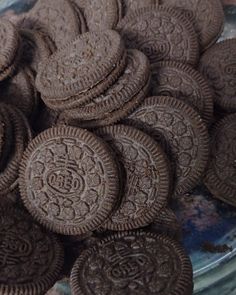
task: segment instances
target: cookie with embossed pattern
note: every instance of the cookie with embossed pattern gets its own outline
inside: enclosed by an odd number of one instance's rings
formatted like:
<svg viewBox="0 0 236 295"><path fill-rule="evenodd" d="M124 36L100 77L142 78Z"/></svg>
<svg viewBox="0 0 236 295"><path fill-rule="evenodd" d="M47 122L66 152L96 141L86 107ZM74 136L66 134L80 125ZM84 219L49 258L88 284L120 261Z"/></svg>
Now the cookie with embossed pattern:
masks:
<svg viewBox="0 0 236 295"><path fill-rule="evenodd" d="M8 295L15 294L22 294L26 295L35 294L45 294L56 282L59 279L64 260L63 249L61 244L56 237L51 232L50 234L33 221L31 217L24 211L15 207L6 206L0 208L0 214L1 216L0 225L1 245L0 250L0 261L2 266L0 270L1 279L0 284L0 293Z"/></svg>
<svg viewBox="0 0 236 295"><path fill-rule="evenodd" d="M18 179L18 173L19 165L23 155L24 150L32 137L31 130L29 124L27 120L21 111L11 105L7 105L2 103L0 106L0 112L11 119L7 126L11 132L6 132L6 137L5 142L7 145L7 154L5 159L4 166L0 172L0 195L3 195L15 189Z"/></svg>
<svg viewBox="0 0 236 295"><path fill-rule="evenodd" d="M190 17L194 22L194 27L198 35L201 49L205 50L211 46L220 36L223 30L224 24L224 13L222 4L220 0L164 0L160 0L160 4L172 6L179 8L183 10L186 17Z"/></svg>
<svg viewBox="0 0 236 295"><path fill-rule="evenodd" d="M205 170L208 159L209 145L209 138L207 129L205 125L197 112L188 105L181 101L171 97L151 97L146 99L142 105L128 117L127 122L145 131L154 137L162 146L168 155L172 165L172 170L175 175L175 183L174 195L176 196L192 189L200 180Z"/></svg>
<svg viewBox="0 0 236 295"><path fill-rule="evenodd" d="M20 49L20 36L15 27L12 23L7 20L1 18L0 23L0 37L1 41L0 52L0 81L1 81L5 79L13 73L19 60L20 52L19 47Z"/></svg>
<svg viewBox="0 0 236 295"><path fill-rule="evenodd" d="M99 294L110 294L114 295L127 294L138 294L142 295L153 294L184 295L193 295L193 276L191 263L182 246L178 243L164 235L158 235L154 233L138 231L130 232L117 233L106 238L93 247L91 247L81 253L72 270L70 281L73 295L82 294L80 295Z"/></svg>
<svg viewBox="0 0 236 295"><path fill-rule="evenodd" d="M171 180L169 170L168 160L165 154L159 145L150 137L139 130L129 126L121 125L116 125L97 129L96 134L98 135L110 145L124 170L124 191L121 200L120 205L103 226L104 228L112 230L128 230L138 228L146 225L152 222L162 209L168 202L168 198L170 193L169 189Z"/></svg>
<svg viewBox="0 0 236 295"><path fill-rule="evenodd" d="M77 109L66 111L63 112L64 116L71 118L84 120L101 119L103 118L113 111L121 107L141 90L143 86L146 82L150 75L150 67L149 62L146 56L141 52L137 50L128 50L127 63L125 70L118 79L109 89L99 96L94 98L89 102L81 106Z"/></svg>
<svg viewBox="0 0 236 295"><path fill-rule="evenodd" d="M200 71L207 80L214 91L214 100L216 107L223 111L228 112L236 112L236 39L229 39L216 44L206 51L202 56L200 60L199 69Z"/></svg>
<svg viewBox="0 0 236 295"><path fill-rule="evenodd" d="M85 7L84 12L86 19L87 24L89 31L93 31L110 29L114 29L119 21L119 17L118 8L119 10L118 1L116 0L87 0Z"/></svg>
<svg viewBox="0 0 236 295"><path fill-rule="evenodd" d="M71 4L68 0L41 0L36 2L35 6L26 14L20 23L21 28L25 29L29 29L38 31L50 37L54 44L58 49L62 47L67 43L73 40L79 34L80 34L77 16Z"/></svg>
<svg viewBox="0 0 236 295"><path fill-rule="evenodd" d="M89 32L77 37L75 40L51 56L48 61L43 64L37 77L36 82L36 86L41 93L46 104L50 107L61 109L70 109L85 103L94 97L99 95L107 89L114 82L124 69L126 64L126 52L121 38L117 32L110 30L100 32Z"/></svg>
<svg viewBox="0 0 236 295"><path fill-rule="evenodd" d="M152 73L152 88L151 92L153 96L168 96L175 97L182 100L191 106L200 113L203 119L206 123L210 123L213 118L213 93L207 82L201 74L190 66L189 65L171 61L168 62L163 62L157 63L152 65L151 69Z"/></svg>
<svg viewBox="0 0 236 295"><path fill-rule="evenodd" d="M74 2L71 0L70 1L76 14L78 21L79 30L80 34L82 34L88 31L87 26L86 20L84 14L84 10Z"/></svg>
<svg viewBox="0 0 236 295"><path fill-rule="evenodd" d="M35 114L37 108L38 102L38 94L34 86L34 80L32 77L32 72L29 68L21 67L16 73L16 74L2 84L0 96L0 101L5 103L10 104L18 108L29 118L33 118Z"/></svg>
<svg viewBox="0 0 236 295"><path fill-rule="evenodd" d="M80 235L89 232L97 227L107 219L117 201L119 191L118 170L110 150L104 142L93 134L83 129L62 126L49 129L38 135L28 146L24 154L20 169L20 190L22 195L22 199L26 207L36 220L52 231L67 235Z"/></svg>
<svg viewBox="0 0 236 295"><path fill-rule="evenodd" d="M186 18L182 12L173 8L162 6L151 6L149 7L141 8L127 15L120 23L118 28L128 48L137 48L147 55L152 63L164 60L174 60L195 65L198 61L199 50L197 36L191 21Z"/></svg>
<svg viewBox="0 0 236 295"><path fill-rule="evenodd" d="M213 196L231 205L236 206L236 182L235 184L236 175L236 114L232 114L225 117L221 120L217 122L212 131L211 138L211 152L209 164L207 169L206 174L204 181Z"/></svg>
<svg viewBox="0 0 236 295"><path fill-rule="evenodd" d="M121 107L114 110L106 114L101 118L88 120L84 120L76 119L76 111L77 109L66 112L61 113L58 119L58 123L63 124L68 124L73 126L77 126L83 128L91 129L95 129L99 127L111 125L116 123L124 119L136 109L144 100L147 96L149 92L150 88L150 77L146 80L142 81L145 83L142 89L132 97L125 102Z"/></svg>

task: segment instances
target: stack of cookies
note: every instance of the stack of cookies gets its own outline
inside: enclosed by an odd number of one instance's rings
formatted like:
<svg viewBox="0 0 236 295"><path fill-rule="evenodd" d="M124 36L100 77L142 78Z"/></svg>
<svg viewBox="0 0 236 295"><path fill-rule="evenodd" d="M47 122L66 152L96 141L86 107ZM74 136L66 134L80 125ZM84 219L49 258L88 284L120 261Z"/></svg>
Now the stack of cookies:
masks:
<svg viewBox="0 0 236 295"><path fill-rule="evenodd" d="M13 22L0 19L0 36L3 41L0 50L1 71L0 80L0 182L1 214L0 229L2 233L0 250L1 270L0 294L13 294L36 295L45 294L56 282L64 277L70 277L72 295L107 294L171 294L193 295L193 275L191 262L181 243L181 226L172 209L172 201L191 191L199 184L205 184L213 196L236 207L235 163L236 159L236 92L235 63L236 41L232 39L215 44L223 29L224 15L220 0L199 1L195 0L95 0L38 0L32 9Z"/></svg>

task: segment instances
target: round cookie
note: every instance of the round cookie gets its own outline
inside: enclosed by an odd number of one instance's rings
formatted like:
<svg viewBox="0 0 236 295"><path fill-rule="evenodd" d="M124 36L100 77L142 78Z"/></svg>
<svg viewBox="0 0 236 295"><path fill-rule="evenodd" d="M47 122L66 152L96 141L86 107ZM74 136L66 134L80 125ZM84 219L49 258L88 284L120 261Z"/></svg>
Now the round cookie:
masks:
<svg viewBox="0 0 236 295"><path fill-rule="evenodd" d="M150 137L144 133L132 127L123 125L116 125L96 130L96 134L98 135L110 145L124 170L124 191L122 195L121 202L116 211L111 215L103 226L104 228L112 230L129 230L141 227L153 222L155 218L167 204L170 193L169 189L171 180L170 177L168 161L165 154L156 142Z"/></svg>
<svg viewBox="0 0 236 295"><path fill-rule="evenodd" d="M123 15L125 16L129 13L140 8L151 6L157 4L158 4L159 0L144 0L146 1L140 0L121 0L123 3Z"/></svg>
<svg viewBox="0 0 236 295"><path fill-rule="evenodd" d="M172 61L166 62L161 62L153 64L151 68L152 75L151 92L153 96L169 96L177 98L182 100L194 108L201 116L206 123L210 123L213 118L213 96L212 91L209 86L207 82L200 73L188 65Z"/></svg>
<svg viewBox="0 0 236 295"><path fill-rule="evenodd" d="M157 294L180 295L192 295L193 289L192 267L189 259L181 245L173 240L163 235L158 235L153 233L138 231L114 234L104 239L94 247L91 247L81 253L72 270L70 281L73 295L88 295L92 293L97 294L110 294L114 295L127 294Z"/></svg>
<svg viewBox="0 0 236 295"><path fill-rule="evenodd" d="M79 27L77 17L75 12L70 2L66 0L41 0L36 2L36 4L30 12L26 14L24 18L21 23L21 27L24 29L30 29L38 31L50 37L50 38L58 49L62 47L67 43L72 41L79 33Z"/></svg>
<svg viewBox="0 0 236 295"><path fill-rule="evenodd" d="M119 28L121 35L124 39L125 43L128 48L136 48L145 53L150 60L151 63L158 62L164 60L174 60L195 65L198 61L199 52L197 36L192 25L191 21L186 18L182 12L173 8L162 6L152 6L141 8L127 15L119 24Z"/></svg>
<svg viewBox="0 0 236 295"><path fill-rule="evenodd" d="M111 212L116 203L119 190L118 172L116 163L111 154L109 149L103 141L90 132L82 129L62 126L49 129L38 135L28 146L24 154L20 169L20 190L23 202L33 217L47 228L56 232L67 235L80 235L93 230L105 221Z"/></svg>
<svg viewBox="0 0 236 295"><path fill-rule="evenodd" d="M209 138L206 126L202 121L198 113L185 103L172 97L151 97L146 99L142 105L128 117L127 122L145 131L156 139L160 143L167 154L168 155L172 165L172 169L175 173L175 185L174 196L190 191L199 182L205 170L208 159L209 145Z"/></svg>
<svg viewBox="0 0 236 295"><path fill-rule="evenodd" d="M106 115L102 118L95 119L91 120L79 120L75 119L74 111L67 112L61 113L60 117L59 115L58 123L68 124L73 126L77 126L83 128L91 129L95 129L99 127L111 125L116 123L124 119L138 107L147 96L149 92L150 88L150 76L147 81L142 81L146 83L145 84L141 90L133 97L132 97L125 103L120 108L116 109L109 113L105 114ZM67 117L63 116L66 114Z"/></svg>
<svg viewBox="0 0 236 295"><path fill-rule="evenodd" d="M236 207L236 182L235 184L236 170L235 162L236 156L236 114L232 114L227 116L218 122L217 122L212 131L211 138L211 152L210 159L208 167L204 181L213 196L227 203Z"/></svg>
<svg viewBox="0 0 236 295"><path fill-rule="evenodd" d="M112 73L120 61L121 58L124 54L124 45L118 33L108 29L107 31L99 32L86 33L77 37L74 41L70 43L60 50L51 56L47 62L43 64L37 76L36 83L37 88L44 97L58 100L68 100L70 96L73 96L83 94L98 84L100 88L100 94L108 88L107 83L104 82L108 75Z"/></svg>
<svg viewBox="0 0 236 295"><path fill-rule="evenodd" d="M204 50L211 46L220 36L222 32L224 25L224 13L222 4L220 0L164 0L160 0L160 4L172 6L182 9L186 15L186 17L191 17L194 22L194 27L198 35L201 49Z"/></svg>
<svg viewBox="0 0 236 295"><path fill-rule="evenodd" d="M19 58L19 53L20 37L17 31L17 30L13 24L7 20L1 18L0 23L0 37L1 41L0 52L0 81L4 80L14 72L17 63Z"/></svg>
<svg viewBox="0 0 236 295"><path fill-rule="evenodd" d="M10 117L10 128L12 128L12 134L10 134L10 139L6 138L6 141L8 141L9 147L8 153L8 158L5 164L5 166L0 173L0 195L4 195L15 189L17 184L18 176L18 171L21 159L22 159L23 153L26 146L32 137L31 130L28 122L21 111L14 107L9 105L1 104L1 112L2 112Z"/></svg>
<svg viewBox="0 0 236 295"><path fill-rule="evenodd" d="M228 112L236 112L236 69L235 65L236 61L236 39L229 39L216 44L206 51L201 57L199 66L199 70L208 81L210 85L214 91L214 100L216 105L221 111Z"/></svg>
<svg viewBox="0 0 236 295"><path fill-rule="evenodd" d="M139 92L142 89L144 82L145 84L150 75L150 67L149 62L146 56L141 52L137 50L129 50L127 58L127 65L123 73L118 79L109 89L99 96L82 106L76 109L63 112L65 117L84 120L101 119L108 114L113 111L120 108Z"/></svg>
<svg viewBox="0 0 236 295"><path fill-rule="evenodd" d="M119 7L118 6L117 0L87 0L84 12L87 24L89 31L93 31L111 29L115 28L119 20L119 16L118 11Z"/></svg>
<svg viewBox="0 0 236 295"><path fill-rule="evenodd" d="M36 73L38 72L38 68L42 62L48 58L52 53L55 49L52 52L51 46L48 45L45 35L41 34L38 32L32 30L28 30L24 29L26 30L20 30L20 33L22 37L23 48L22 51L23 52L22 57L22 63L23 63L28 67L29 67Z"/></svg>
<svg viewBox="0 0 236 295"><path fill-rule="evenodd" d="M35 89L34 85L32 85L33 81L32 76L33 74L30 69L25 67L21 67L16 73L16 74L9 79L4 82L1 89L0 98L0 102L4 102L4 103L12 105L18 108L29 118L33 118L35 114L38 103L38 95Z"/></svg>
<svg viewBox="0 0 236 295"><path fill-rule="evenodd" d="M48 233L31 219L28 214L24 211L11 206L0 207L0 213L1 217L0 222L1 244L0 251L0 264L1 262L0 274L1 278L0 283L0 293L5 295L18 294L30 295L31 294L45 294L56 282L59 278L63 263L63 250L62 246L57 239L52 233Z"/></svg>

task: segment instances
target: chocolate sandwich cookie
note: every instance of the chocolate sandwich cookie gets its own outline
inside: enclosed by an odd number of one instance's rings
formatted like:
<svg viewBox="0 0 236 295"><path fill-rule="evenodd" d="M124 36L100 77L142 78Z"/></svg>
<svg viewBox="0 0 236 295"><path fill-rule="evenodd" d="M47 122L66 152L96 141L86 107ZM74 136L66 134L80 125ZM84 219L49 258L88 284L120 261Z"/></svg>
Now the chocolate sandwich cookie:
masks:
<svg viewBox="0 0 236 295"><path fill-rule="evenodd" d="M87 26L87 25L84 14L84 10L79 6L75 3L75 1L70 0L71 3L74 10L76 14L78 23L79 29L80 34L82 34L88 31Z"/></svg>
<svg viewBox="0 0 236 295"><path fill-rule="evenodd" d="M34 218L50 230L67 235L80 235L89 232L97 227L107 219L117 201L119 190L118 172L115 161L112 156L108 147L102 140L91 133L82 129L62 126L49 129L38 135L28 146L24 154L20 169L20 190L24 204Z"/></svg>
<svg viewBox="0 0 236 295"><path fill-rule="evenodd" d="M206 51L202 56L200 60L199 69L203 76L208 80L209 84L214 90L214 101L218 109L225 112L236 112L236 69L235 65L236 59L236 39L229 39L216 44Z"/></svg>
<svg viewBox="0 0 236 295"><path fill-rule="evenodd" d="M201 50L205 50L211 46L220 36L223 30L224 24L224 13L222 4L220 0L206 0L208 1L202 0L160 0L160 4L172 6L182 9L186 15L186 16L191 18L194 22L194 27L198 35L200 44Z"/></svg>
<svg viewBox="0 0 236 295"><path fill-rule="evenodd" d="M63 116L71 118L84 120L101 119L113 111L121 107L141 90L144 84L150 76L150 67L149 62L146 56L141 52L137 50L129 50L127 58L127 65L123 73L113 85L109 89L99 96L94 98L89 102L83 105L76 109L63 112Z"/></svg>
<svg viewBox="0 0 236 295"><path fill-rule="evenodd" d="M72 270L70 281L73 295L88 295L92 293L99 294L99 293L116 295L121 294L155 294L182 295L193 295L193 276L191 262L181 245L173 240L164 235L158 235L153 233L138 231L114 234L104 239L94 247L91 247L81 253Z"/></svg>
<svg viewBox="0 0 236 295"><path fill-rule="evenodd" d="M85 16L87 24L89 31L93 31L110 29L114 29L119 21L119 15L118 11L119 9L117 0L87 0L84 11Z"/></svg>
<svg viewBox="0 0 236 295"><path fill-rule="evenodd" d="M162 6L152 6L141 8L127 15L120 23L118 28L128 48L135 48L140 50L147 55L151 62L152 63L164 60L174 60L195 65L198 61L199 52L197 36L191 21L186 18L182 12L173 8Z"/></svg>
<svg viewBox="0 0 236 295"><path fill-rule="evenodd" d="M20 30L20 34L22 38L22 44L23 49L22 50L23 54L22 55L21 62L32 69L36 75L37 71L38 73L38 68L42 62L48 58L55 50L55 46L52 50L52 45L49 46L47 37L39 32L38 32L31 30Z"/></svg>
<svg viewBox="0 0 236 295"><path fill-rule="evenodd" d="M206 123L210 123L213 118L213 93L207 82L201 74L190 66L189 65L171 61L167 62L161 62L153 64L151 68L152 75L151 92L153 96L169 96L177 98L182 100L194 108L201 116Z"/></svg>
<svg viewBox="0 0 236 295"><path fill-rule="evenodd" d="M3 102L7 104L10 104L18 108L29 118L33 118L35 114L37 108L38 102L38 94L34 86L34 80L32 76L33 74L30 69L25 67L21 67L10 79L5 80L2 86L0 96L0 102Z"/></svg>
<svg viewBox="0 0 236 295"><path fill-rule="evenodd" d="M128 117L127 122L143 130L154 137L163 147L170 159L174 173L175 171L175 183L174 196L190 191L199 182L205 170L208 159L209 145L209 138L207 129L205 125L197 112L189 106L180 100L170 97L151 97L146 99L142 105Z"/></svg>
<svg viewBox="0 0 236 295"><path fill-rule="evenodd" d="M0 293L5 295L20 294L28 295L37 294L45 294L56 282L59 279L63 264L63 249L61 244L58 240L55 235L47 233L46 231L33 221L31 217L24 211L15 207L6 206L0 208L0 213L1 217L0 224L1 239L0 254L0 262L2 266L0 269L0 274L1 278L0 283Z"/></svg>
<svg viewBox="0 0 236 295"><path fill-rule="evenodd" d="M103 128L97 130L96 133L109 144L115 153L117 158L124 170L124 190L119 207L112 214L103 226L103 228L114 230L128 230L138 228L146 225L152 222L159 213L162 208L167 204L170 192L169 189L171 180L170 177L168 160L165 154L157 143L150 137L144 133L132 127L123 125L116 125Z"/></svg>
<svg viewBox="0 0 236 295"><path fill-rule="evenodd" d="M118 33L108 29L107 31L99 32L86 33L77 37L74 41L70 43L50 57L48 61L43 64L37 77L36 82L37 89L40 91L46 104L61 109L71 108L85 103L94 97L99 95L107 89L123 71L126 64L126 57L124 45Z"/></svg>
<svg viewBox="0 0 236 295"><path fill-rule="evenodd" d="M24 29L29 29L38 31L48 36L54 43L57 49L61 48L65 44L73 40L79 33L80 35L77 16L71 4L68 0L41 0L36 2L35 6L25 15L20 25Z"/></svg>
<svg viewBox="0 0 236 295"><path fill-rule="evenodd" d="M207 169L206 174L204 181L213 196L231 205L236 206L236 182L235 184L236 168L235 164L236 156L236 114L232 114L227 116L223 119L218 122L214 127L212 131L211 138L211 151L209 164Z"/></svg>
<svg viewBox="0 0 236 295"><path fill-rule="evenodd" d="M5 79L13 73L19 60L20 50L19 51L20 43L20 36L17 31L17 30L13 24L7 20L1 18L0 23L0 37L1 41L0 52L0 81L4 80Z"/></svg>
<svg viewBox="0 0 236 295"><path fill-rule="evenodd" d="M10 117L10 125L5 127L10 128L12 133L5 133L9 135L9 138L6 138L7 150L7 157L5 161L5 165L3 169L1 169L0 174L0 195L4 195L13 190L14 190L17 184L18 176L19 165L25 149L28 143L32 138L31 130L29 124L27 120L21 111L14 107L9 105L1 104L0 107L0 112L6 116Z"/></svg>
<svg viewBox="0 0 236 295"><path fill-rule="evenodd" d="M154 221L147 229L153 231L157 233L165 234L172 238L176 240L182 240L182 230L181 225L178 220L174 212L168 207L165 208L164 207L156 217Z"/></svg>
<svg viewBox="0 0 236 295"><path fill-rule="evenodd" d="M146 82L142 89L133 97L132 97L121 107L107 114L104 118L91 120L87 120L81 121L71 119L61 120L66 124L70 124L72 125L90 129L97 129L95 128L111 125L117 123L123 119L124 119L140 106L140 105L148 95L150 88L150 77Z"/></svg>
<svg viewBox="0 0 236 295"><path fill-rule="evenodd" d="M151 6L155 5L159 3L159 0L145 0L147 1L139 0L121 0L121 1L123 4L123 16L125 16L129 13L140 8Z"/></svg>

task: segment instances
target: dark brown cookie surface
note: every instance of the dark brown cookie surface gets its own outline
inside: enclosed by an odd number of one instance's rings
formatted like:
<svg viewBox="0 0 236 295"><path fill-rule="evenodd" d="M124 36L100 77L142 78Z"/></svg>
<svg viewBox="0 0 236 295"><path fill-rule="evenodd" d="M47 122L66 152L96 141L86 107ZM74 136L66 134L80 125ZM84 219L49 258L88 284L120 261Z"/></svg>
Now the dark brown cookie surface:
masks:
<svg viewBox="0 0 236 295"><path fill-rule="evenodd" d="M146 99L140 107L130 115L127 121L128 123L140 128L153 136L163 147L171 161L173 172L175 171L175 195L187 192L197 184L201 177L205 169L207 163L209 148L208 144L209 140L207 129L197 112L194 111L191 107L179 100L169 97L151 97Z"/></svg>
<svg viewBox="0 0 236 295"><path fill-rule="evenodd" d="M112 210L115 204L119 189L117 166L107 146L98 138L90 132L78 128L68 127L56 127L47 130L36 137L29 145L24 154L20 170L20 189L23 201L25 205L34 218L51 230L62 234L71 235L78 235L86 233L94 229L104 222Z"/></svg>
<svg viewBox="0 0 236 295"><path fill-rule="evenodd" d="M152 233L136 232L126 232L110 236L102 241L96 246L85 251L80 255L73 268L70 280L72 288L72 294L75 295L79 294L84 295L95 293L112 294L116 295L121 294L140 294L144 295L148 294L179 295L191 295L193 287L191 262L180 245L171 239L165 236Z"/></svg>
<svg viewBox="0 0 236 295"><path fill-rule="evenodd" d="M220 35L223 29L224 21L224 13L222 4L220 0L164 0L160 0L160 4L168 5L176 7L183 9L187 17L190 16L194 21L194 27L199 37L200 46L202 50L206 49L214 43Z"/></svg>
<svg viewBox="0 0 236 295"><path fill-rule="evenodd" d="M206 174L205 179L205 183L213 195L223 201L236 207L236 184L235 180L236 174L236 167L235 163L236 157L236 114L227 116L216 124L213 129L211 136L211 152L209 165Z"/></svg>
<svg viewBox="0 0 236 295"><path fill-rule="evenodd" d="M3 80L11 74L15 69L15 60L17 55L18 49L20 42L20 37L17 31L17 30L13 24L7 20L1 18L0 23L0 36L1 40L0 51L0 81Z"/></svg>
<svg viewBox="0 0 236 295"><path fill-rule="evenodd" d="M38 75L36 81L36 86L43 96L57 98L63 98L84 92L105 79L114 69L114 64L116 65L119 61L119 59L123 53L123 45L120 35L114 31L108 30L103 32L86 33L80 36L61 50L51 56L47 62L43 64L41 70Z"/></svg>
<svg viewBox="0 0 236 295"><path fill-rule="evenodd" d="M146 54L152 63L164 60L176 60L182 62L193 64L196 64L198 60L198 45L197 36L191 22L184 16L182 12L169 7L159 6L153 6L149 7L141 8L129 14L123 19L119 25L119 29L123 38L128 48L137 48Z"/></svg>
<svg viewBox="0 0 236 295"><path fill-rule="evenodd" d="M22 28L35 30L45 34L45 35L49 36L56 46L57 48L61 48L63 46L67 43L71 41L80 33L76 14L70 2L66 0L41 0L36 2L36 4L30 12L26 14L25 19L22 20L21 25Z"/></svg>
<svg viewBox="0 0 236 295"><path fill-rule="evenodd" d="M111 29L115 28L119 20L119 18L118 9L119 9L117 0L87 0L85 7L84 12L86 19L87 24L89 31L94 31L107 29Z"/></svg>
<svg viewBox="0 0 236 295"><path fill-rule="evenodd" d="M236 61L236 39L229 39L216 44L206 51L202 56L200 60L199 70L204 76L208 80L209 84L214 90L214 97L216 106L221 110L227 112L236 112L236 69L235 65Z"/></svg>
<svg viewBox="0 0 236 295"><path fill-rule="evenodd" d="M140 8L151 6L157 4L158 4L159 0L144 0L146 1L140 0L121 0L121 1L123 4L123 14L124 16L131 12Z"/></svg>
<svg viewBox="0 0 236 295"><path fill-rule="evenodd" d="M54 284L59 278L63 263L63 250L61 245L54 235L48 233L33 221L31 217L24 211L11 207L1 207L0 212L1 216L0 225L1 244L0 245L0 260L1 266L0 273L1 277L0 282L0 294L22 294L26 295L33 294L45 294Z"/></svg>
<svg viewBox="0 0 236 295"><path fill-rule="evenodd" d="M25 67L21 67L16 73L16 74L2 84L0 96L0 102L4 102L4 103L12 105L20 109L28 118L32 118L35 114L38 102L38 95L35 88L33 84L34 82L32 76L33 74L30 69Z"/></svg>
<svg viewBox="0 0 236 295"><path fill-rule="evenodd" d="M124 72L112 86L106 91L101 95L95 98L91 101L82 106L77 109L67 111L64 112L64 116L76 119L81 119L86 120L104 118L105 115L121 107L141 90L150 75L150 69L149 62L146 56L141 52L137 50L129 50L127 58L127 65Z"/></svg>
<svg viewBox="0 0 236 295"><path fill-rule="evenodd" d="M170 192L169 190L171 179L170 180L169 165L166 156L162 150L151 137L140 131L132 127L123 125L114 126L97 129L96 134L102 137L112 148L115 153L117 158L124 170L124 191L121 198L121 202L119 207L111 216L103 226L108 229L117 230L126 230L138 228L152 222L160 211L167 203Z"/></svg>
<svg viewBox="0 0 236 295"><path fill-rule="evenodd" d="M203 119L206 123L210 123L213 117L213 94L207 82L200 73L188 65L176 62L171 61L169 62L163 62L157 63L152 65L151 69L152 75L151 91L153 96L168 96L175 97L182 100L194 108L199 112Z"/></svg>

